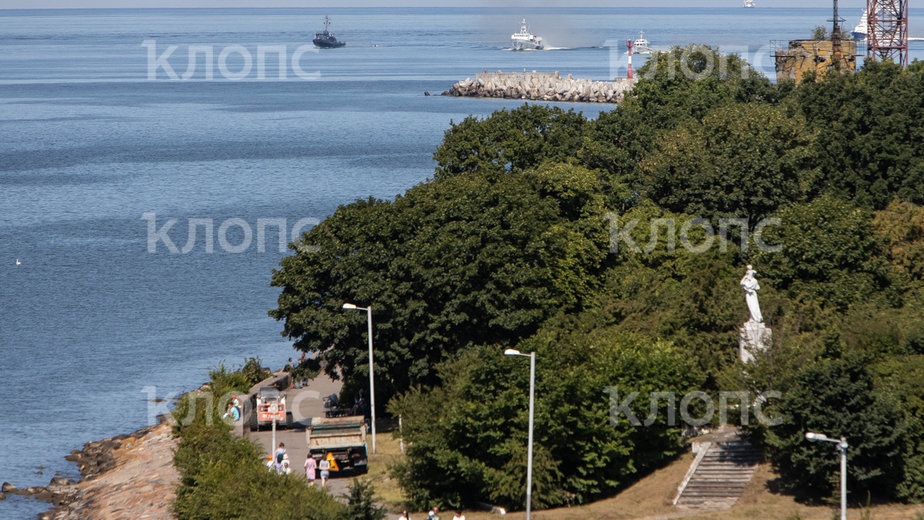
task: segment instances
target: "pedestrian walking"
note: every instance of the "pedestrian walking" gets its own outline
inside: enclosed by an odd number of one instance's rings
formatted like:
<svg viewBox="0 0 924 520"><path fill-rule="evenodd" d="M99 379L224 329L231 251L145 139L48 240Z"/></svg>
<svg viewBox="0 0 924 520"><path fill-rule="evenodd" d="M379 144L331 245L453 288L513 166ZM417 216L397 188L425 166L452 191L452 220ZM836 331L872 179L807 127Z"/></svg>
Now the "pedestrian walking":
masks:
<svg viewBox="0 0 924 520"><path fill-rule="evenodd" d="M284 470L283 463L286 457L286 453L285 444L282 442L280 442L277 449L275 453L275 465L277 474L282 474Z"/></svg>
<svg viewBox="0 0 924 520"><path fill-rule="evenodd" d="M397 519L400 520L410 520L410 517L407 511L408 510L403 510L401 516Z"/></svg>
<svg viewBox="0 0 924 520"><path fill-rule="evenodd" d="M326 488L326 482L329 477L331 464L328 458L330 452L326 452L324 457L321 460L318 466L320 470L321 486Z"/></svg>
<svg viewBox="0 0 924 520"><path fill-rule="evenodd" d="M314 485L316 478L316 472L317 464L314 458L309 454L306 458L304 467L305 467L306 478L309 484L310 485Z"/></svg>
<svg viewBox="0 0 924 520"><path fill-rule="evenodd" d="M428 520L439 520L439 515L438 517L439 510L437 506L434 506L428 514Z"/></svg>
<svg viewBox="0 0 924 520"><path fill-rule="evenodd" d="M466 520L466 519L461 509L458 509L454 515L452 520Z"/></svg>

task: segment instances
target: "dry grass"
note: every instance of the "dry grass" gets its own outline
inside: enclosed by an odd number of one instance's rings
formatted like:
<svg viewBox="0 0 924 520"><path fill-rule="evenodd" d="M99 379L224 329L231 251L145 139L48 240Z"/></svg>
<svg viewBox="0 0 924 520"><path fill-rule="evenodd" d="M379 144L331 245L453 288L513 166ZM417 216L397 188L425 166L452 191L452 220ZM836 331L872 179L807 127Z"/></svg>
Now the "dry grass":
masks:
<svg viewBox="0 0 924 520"><path fill-rule="evenodd" d="M391 470L395 463L403 456L400 451L399 440L390 432L378 432L376 441L376 454L369 456L369 470L366 476L374 482L376 494L390 510L399 510L404 504L405 496L396 479L391 477Z"/></svg>
<svg viewBox="0 0 924 520"><path fill-rule="evenodd" d="M678 486L692 461L692 455L686 454L667 466L654 472L614 497L582 506L533 512L532 518L544 520L654 520L680 518L691 520L736 520L749 519L772 520L831 520L837 509L830 506L810 506L797 503L791 496L771 493L767 485L775 476L767 465L761 465L738 503L731 509L707 513L677 510L671 505ZM370 469L367 477L373 480L377 494L392 512L401 510L405 497L396 480L389 475L391 468L401 457L398 440L390 433L380 431L377 437L377 454L370 456ZM869 508L869 520L910 520L924 517L924 505L880 505ZM468 520L500 520L499 515L482 512L465 512ZM848 519L860 520L864 512L855 508L848 512ZM520 520L525 518L523 511L505 515L504 520ZM411 518L424 519L427 514L418 512ZM444 520L452 517L451 513L443 513ZM397 518L397 514L392 514L387 518Z"/></svg>

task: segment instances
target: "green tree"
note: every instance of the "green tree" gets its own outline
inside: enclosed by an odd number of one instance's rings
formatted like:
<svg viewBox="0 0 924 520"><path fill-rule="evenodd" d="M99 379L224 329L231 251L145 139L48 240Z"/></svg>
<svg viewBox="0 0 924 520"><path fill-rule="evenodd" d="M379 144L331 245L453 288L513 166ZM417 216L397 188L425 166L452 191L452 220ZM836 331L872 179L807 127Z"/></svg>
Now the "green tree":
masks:
<svg viewBox="0 0 924 520"><path fill-rule="evenodd" d="M480 171L502 172L523 170L536 167L545 161L567 162L581 146L586 120L581 114L549 106L525 104L513 110L501 109L482 121L471 115L446 131L443 141L434 154L437 165L435 179L441 179L460 174L469 174Z"/></svg>
<svg viewBox="0 0 924 520"><path fill-rule="evenodd" d="M767 78L753 71L747 63L735 54L724 55L717 49L701 45L692 45L684 48L674 47L667 52L657 53L638 72L639 80L616 110L602 113L590 125L580 156L585 166L604 172L606 186L626 185L637 191L641 189L638 171L639 162L658 149L661 135L681 125L699 121L715 108L743 102L777 103L788 87L780 88L770 83ZM610 201L620 207L633 195L631 191Z"/></svg>
<svg viewBox="0 0 924 520"><path fill-rule="evenodd" d="M763 218L783 205L803 199L810 177L808 146L812 137L800 118L787 115L782 109L750 103L717 108L708 112L701 121L689 121L664 134L656 140L655 147L640 164L642 191L659 205L672 211L700 216L715 221L720 217L745 218L753 228Z"/></svg>
<svg viewBox="0 0 924 520"><path fill-rule="evenodd" d="M612 328L593 329L593 315L581 318L564 316L535 336L517 346L523 352L537 352L535 440L533 474L535 508L584 503L613 493L681 452L680 427L671 424L664 402L648 425L633 424L627 415L618 414L611 397L621 403L634 391L643 395L630 405L637 420L645 421L650 413L648 395L656 391L683 393L695 383L688 357L667 343L657 342ZM458 359L443 366L443 386L429 390L417 389L404 394L390 405L393 413L402 415L408 448L406 460L394 471L413 502L419 506L436 502L452 506L487 501L518 509L524 505L528 419L529 366L523 359L504 357L502 346L471 348Z"/></svg>
<svg viewBox="0 0 924 520"><path fill-rule="evenodd" d="M854 498L865 498L867 490L876 496L894 496L895 487L903 477L902 440L904 433L902 415L894 399L877 391L866 365L868 360L857 355L838 359L823 359L802 368L798 373L793 386L782 393L781 399L768 408L769 413L779 418L780 424L767 429L764 439L771 462L779 473L782 488L806 497L832 497L838 488L838 459L831 445L824 443L809 443L804 436L807 431L820 432L835 438L843 436L848 439L848 489Z"/></svg>
<svg viewBox="0 0 924 520"><path fill-rule="evenodd" d="M900 483L891 491L893 495L900 499L912 502L924 502L924 355L916 354L893 357L872 365L870 370L873 374L880 392L893 397L899 402L899 408L903 411L904 417L901 429L905 434L903 438L903 477Z"/></svg>
<svg viewBox="0 0 924 520"><path fill-rule="evenodd" d="M360 385L369 375L363 314L341 310L344 301L373 307L378 399L383 399L418 384L436 384L435 365L468 346L497 342L514 342L535 332L542 322L560 309L580 309L599 286L597 276L607 251L607 230L596 175L576 166L548 165L536 170L506 173L484 172L420 184L392 202L361 201L345 206L303 236L303 242L316 247L298 249L273 276L273 285L282 288L277 307L270 315L285 322L284 334L297 340L296 347L305 351L319 350L329 373L339 371L349 385Z"/></svg>
<svg viewBox="0 0 924 520"><path fill-rule="evenodd" d="M810 301L815 300L826 306L845 309L852 303L872 299L890 307L900 307L903 287L896 282L894 270L886 263L881 237L874 232L871 213L842 200L830 197L822 197L811 202L793 205L778 212L778 225L768 226L762 236L764 243L772 247L761 247L755 259L763 284L784 292L791 299Z"/></svg>
<svg viewBox="0 0 924 520"><path fill-rule="evenodd" d="M725 234L728 240L723 239L719 229L693 216L667 211L651 203L645 203L620 216L614 224L616 254L612 255L605 277L605 288L595 306L607 310L604 319L625 329L639 331L672 341L679 348L690 353L701 373L706 375L708 388L715 388L714 377L722 367L734 362L738 343L738 329L748 315L738 283L744 263L740 247L749 245L742 237L747 231L733 225ZM707 235L704 225L711 227L713 234Z"/></svg>
<svg viewBox="0 0 924 520"><path fill-rule="evenodd" d="M788 100L795 110L803 114L809 126L816 134L813 149L821 174L819 187L821 191L847 199L862 207L881 210L895 198L920 204L924 201L924 149L920 145L924 140L924 71L921 67L904 72L899 65L868 60L857 74L830 74L812 81L803 81Z"/></svg>
<svg viewBox="0 0 924 520"><path fill-rule="evenodd" d="M924 280L924 208L912 203L895 200L883 210L874 213L873 223L876 233L884 239L887 255L891 263L902 270L913 280L919 282Z"/></svg>
<svg viewBox="0 0 924 520"><path fill-rule="evenodd" d="M386 516L385 510L376 503L375 491L372 482L367 480L357 479L352 482L349 487L349 491L347 509L346 520L383 520Z"/></svg>

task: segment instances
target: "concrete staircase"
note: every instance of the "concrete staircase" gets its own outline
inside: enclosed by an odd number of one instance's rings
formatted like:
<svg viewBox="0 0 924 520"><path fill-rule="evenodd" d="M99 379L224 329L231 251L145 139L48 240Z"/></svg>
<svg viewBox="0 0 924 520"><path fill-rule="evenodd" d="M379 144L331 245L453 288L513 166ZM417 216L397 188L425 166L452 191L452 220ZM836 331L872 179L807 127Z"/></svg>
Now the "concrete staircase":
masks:
<svg viewBox="0 0 924 520"><path fill-rule="evenodd" d="M685 509L711 510L728 508L735 504L751 478L761 458L761 454L736 432L711 441L695 443L694 449L698 454L678 491L674 504L677 508Z"/></svg>

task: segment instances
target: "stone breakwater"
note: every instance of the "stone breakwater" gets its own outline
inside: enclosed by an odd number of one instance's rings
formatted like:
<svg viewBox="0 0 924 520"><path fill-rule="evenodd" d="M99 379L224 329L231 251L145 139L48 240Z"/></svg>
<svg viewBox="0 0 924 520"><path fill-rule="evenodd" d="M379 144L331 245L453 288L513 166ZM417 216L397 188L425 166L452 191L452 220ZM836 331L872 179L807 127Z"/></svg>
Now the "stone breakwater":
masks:
<svg viewBox="0 0 924 520"><path fill-rule="evenodd" d="M441 95L517 99L544 101L606 103L619 103L635 83L636 79L618 78L612 81L596 81L588 79L574 79L570 74L562 79L557 71L552 73L528 72L506 72L499 71L494 73L478 73L474 80L468 78L452 85L450 89Z"/></svg>
<svg viewBox="0 0 924 520"><path fill-rule="evenodd" d="M81 450L75 450L67 459L76 462L83 476L76 485L62 478L53 478L48 486L19 489L8 483L3 483L2 493L28 495L54 504L54 510L39 516L43 520L134 520L140 518L159 520L174 519L171 508L180 476L173 464L173 457L178 441L172 434L172 421L164 416L160 424L144 428L132 434L87 443Z"/></svg>

